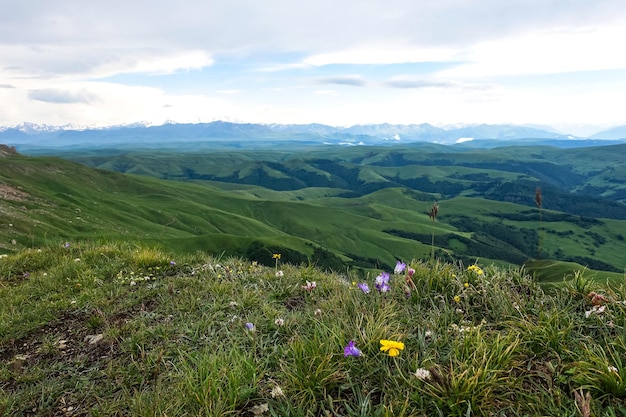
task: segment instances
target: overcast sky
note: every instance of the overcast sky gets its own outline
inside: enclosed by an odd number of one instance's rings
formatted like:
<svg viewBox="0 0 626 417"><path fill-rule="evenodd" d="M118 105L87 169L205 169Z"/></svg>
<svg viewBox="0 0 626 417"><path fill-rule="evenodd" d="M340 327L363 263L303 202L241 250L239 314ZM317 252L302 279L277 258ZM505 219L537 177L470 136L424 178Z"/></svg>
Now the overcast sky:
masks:
<svg viewBox="0 0 626 417"><path fill-rule="evenodd" d="M137 122L206 122L216 120L262 123L322 123L337 126L377 123L419 124L500 123L550 125L566 133L587 134L626 123L626 52L626 0L609 0L177 0L0 0L0 125L14 125L26 122L55 125L104 126Z"/></svg>

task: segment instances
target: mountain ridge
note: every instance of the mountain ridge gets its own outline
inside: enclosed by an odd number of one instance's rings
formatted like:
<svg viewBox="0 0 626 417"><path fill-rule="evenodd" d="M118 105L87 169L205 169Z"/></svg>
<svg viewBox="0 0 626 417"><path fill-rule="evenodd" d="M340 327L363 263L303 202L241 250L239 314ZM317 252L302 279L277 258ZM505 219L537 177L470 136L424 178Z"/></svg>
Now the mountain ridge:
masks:
<svg viewBox="0 0 626 417"><path fill-rule="evenodd" d="M230 142L235 141L250 143L259 141L344 144L366 145L418 142L428 142L444 144L454 144L460 141L487 139L500 140L543 139L566 140L584 139L533 127L505 124L491 125L485 124L460 126L446 129L426 123L418 124L364 124L347 127L335 127L316 123L308 124L273 124L235 123L223 121L214 121L207 123L171 123L160 125L151 125L142 123L125 126L114 126L103 128L89 128L79 129L73 126L65 126L57 127L25 123L19 126L0 128L0 143L6 143L10 145L44 145L48 147L57 147L90 144L94 146L128 144L177 142L209 140Z"/></svg>

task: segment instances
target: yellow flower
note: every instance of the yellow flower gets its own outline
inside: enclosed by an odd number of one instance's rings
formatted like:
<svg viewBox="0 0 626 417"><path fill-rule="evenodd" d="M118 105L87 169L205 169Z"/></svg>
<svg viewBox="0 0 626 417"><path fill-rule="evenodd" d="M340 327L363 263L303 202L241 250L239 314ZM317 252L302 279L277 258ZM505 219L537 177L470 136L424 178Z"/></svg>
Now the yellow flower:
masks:
<svg viewBox="0 0 626 417"><path fill-rule="evenodd" d="M461 301L461 297L459 295L455 295L453 299L454 299L455 302L459 303Z"/></svg>
<svg viewBox="0 0 626 417"><path fill-rule="evenodd" d="M281 254L279 253L275 253L274 255L273 253L272 259L281 259Z"/></svg>
<svg viewBox="0 0 626 417"><path fill-rule="evenodd" d="M469 287L469 283L467 282L465 282L464 285L465 288L468 288Z"/></svg>
<svg viewBox="0 0 626 417"><path fill-rule="evenodd" d="M478 274L478 275L482 275L483 273L482 269L475 264L470 266L469 266L467 270L470 271L472 271Z"/></svg>
<svg viewBox="0 0 626 417"><path fill-rule="evenodd" d="M396 341L388 340L380 340L380 344L382 345L380 349L380 351L387 352L389 356L390 356L394 357L399 355L400 351L404 349L404 343Z"/></svg>

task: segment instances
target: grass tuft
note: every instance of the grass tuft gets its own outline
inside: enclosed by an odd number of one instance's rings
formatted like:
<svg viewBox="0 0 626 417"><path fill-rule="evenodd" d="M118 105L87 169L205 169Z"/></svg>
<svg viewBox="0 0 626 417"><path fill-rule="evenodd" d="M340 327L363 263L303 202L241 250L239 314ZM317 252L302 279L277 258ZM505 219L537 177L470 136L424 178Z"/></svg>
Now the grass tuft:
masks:
<svg viewBox="0 0 626 417"><path fill-rule="evenodd" d="M279 265L264 266L238 258L215 257L202 253L174 255L155 248L128 244L85 242L23 250L0 259L0 408L5 415L212 415L372 416L623 415L626 410L626 289L614 280L604 285L581 274L564 285L544 287L522 269L432 261L412 261L402 271L389 271L389 279L376 281L376 272L362 278L323 271L311 266L294 266L281 260ZM399 350L381 351L381 339Z"/></svg>

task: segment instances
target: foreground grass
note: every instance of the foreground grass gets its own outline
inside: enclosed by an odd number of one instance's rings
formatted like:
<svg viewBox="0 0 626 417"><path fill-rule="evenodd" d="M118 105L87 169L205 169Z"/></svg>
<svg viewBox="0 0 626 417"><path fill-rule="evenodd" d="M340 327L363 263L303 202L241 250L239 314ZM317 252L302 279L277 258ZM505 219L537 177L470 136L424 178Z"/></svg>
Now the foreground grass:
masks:
<svg viewBox="0 0 626 417"><path fill-rule="evenodd" d="M522 271L413 262L414 274L407 280L406 272L390 276L390 292L378 293L373 276L353 283L353 277L322 272L313 267L278 264L271 269L238 259L221 259L201 253L175 258L156 249L121 244L61 244L56 247L26 250L0 258L0 415L169 415L209 416L232 415L313 416L625 415L626 403L626 291L623 284L600 288L596 282L579 275L563 286L545 291ZM380 350L382 339L402 342L404 347L395 358ZM361 356L344 356L344 349L352 339ZM367 283L372 291L366 294L356 285ZM591 291L603 295L592 302Z"/></svg>

